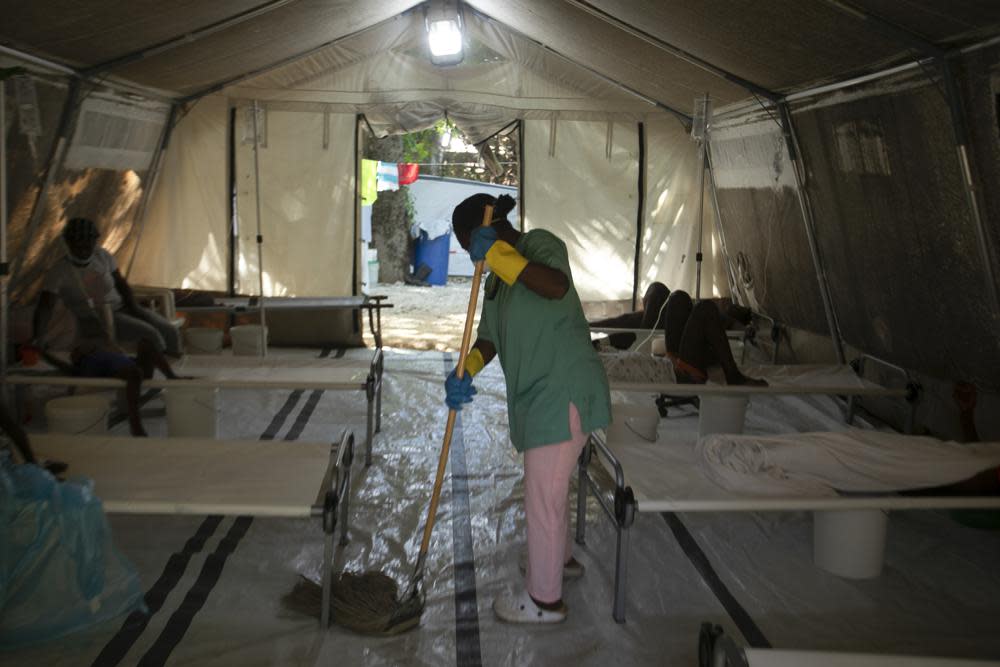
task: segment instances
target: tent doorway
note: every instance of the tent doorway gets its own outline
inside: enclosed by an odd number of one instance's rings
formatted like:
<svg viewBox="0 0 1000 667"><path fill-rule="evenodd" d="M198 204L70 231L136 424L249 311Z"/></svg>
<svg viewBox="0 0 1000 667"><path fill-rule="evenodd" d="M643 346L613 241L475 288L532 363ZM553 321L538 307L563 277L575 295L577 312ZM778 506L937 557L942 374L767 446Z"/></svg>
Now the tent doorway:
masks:
<svg viewBox="0 0 1000 667"><path fill-rule="evenodd" d="M467 197L483 191L496 196L506 194L519 200L520 164L519 124L514 122L476 146L472 144L455 124L443 119L425 131L377 139L367 138L363 157L380 161L375 168L388 179L392 177L391 158L397 160L398 190L379 182L376 200L369 206L362 191L361 256L366 259L367 275L362 274L363 289L369 293L391 293L394 309L387 317L400 319L394 329L399 339L386 344L417 349L457 350L464 320L473 266L450 230L452 208ZM515 208L508 217L517 226L521 226L520 210Z"/></svg>

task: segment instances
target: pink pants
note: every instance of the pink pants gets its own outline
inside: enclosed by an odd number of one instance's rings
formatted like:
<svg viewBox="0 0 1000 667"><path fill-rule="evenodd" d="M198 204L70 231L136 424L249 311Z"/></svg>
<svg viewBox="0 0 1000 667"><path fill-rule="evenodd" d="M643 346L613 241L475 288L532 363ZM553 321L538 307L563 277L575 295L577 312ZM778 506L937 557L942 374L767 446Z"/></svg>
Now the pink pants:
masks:
<svg viewBox="0 0 1000 667"><path fill-rule="evenodd" d="M526 591L536 600L545 604L561 600L563 565L572 558L572 543L569 528L568 497L570 477L589 435L581 431L579 414L575 404L569 403L570 440L529 449L524 454L528 560L526 576Z"/></svg>

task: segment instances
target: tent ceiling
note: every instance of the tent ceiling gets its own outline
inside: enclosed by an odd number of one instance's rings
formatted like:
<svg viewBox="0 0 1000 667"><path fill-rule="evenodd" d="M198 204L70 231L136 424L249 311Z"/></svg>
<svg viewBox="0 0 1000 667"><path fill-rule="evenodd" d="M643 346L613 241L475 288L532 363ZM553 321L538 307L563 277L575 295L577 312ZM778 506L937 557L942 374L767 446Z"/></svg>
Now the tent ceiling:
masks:
<svg viewBox="0 0 1000 667"><path fill-rule="evenodd" d="M683 112L689 112L696 97L708 92L720 106L748 97L742 88L668 53L613 24L618 20L770 90L786 91L841 78L912 57L907 48L850 14L821 1L775 0L468 0L465 7L490 17L590 70ZM420 4L414 0L279 0L150 1L93 0L83 3L60 0L0 0L0 43L82 69L92 67L214 25L230 17L256 12L251 18L140 61L117 67L112 73L132 82L186 96L290 60L398 15ZM992 0L850 0L854 5L937 43L950 44L996 32L1000 24L1000 3Z"/></svg>

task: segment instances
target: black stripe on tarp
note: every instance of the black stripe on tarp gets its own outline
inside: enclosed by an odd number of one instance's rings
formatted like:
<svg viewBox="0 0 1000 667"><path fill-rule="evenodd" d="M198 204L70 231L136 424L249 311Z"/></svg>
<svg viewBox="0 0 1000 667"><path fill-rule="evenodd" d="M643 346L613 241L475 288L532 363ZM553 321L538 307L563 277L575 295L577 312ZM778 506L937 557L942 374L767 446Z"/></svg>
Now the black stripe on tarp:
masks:
<svg viewBox="0 0 1000 667"><path fill-rule="evenodd" d="M324 393L324 390L313 390L296 419L284 438L287 441L297 440L308 423L321 397Z"/></svg>
<svg viewBox="0 0 1000 667"><path fill-rule="evenodd" d="M125 621L121 630L108 643L93 663L93 667L112 667L118 665L147 626L150 619L162 606L164 601L183 575L193 554L200 551L222 521L222 516L212 515L205 518L193 537L189 539L181 553L172 555L158 580L145 596L148 613L133 612ZM289 396L261 435L259 440L273 440L304 391L296 389ZM252 517L239 517L226 536L234 535L234 530L238 524L241 528L240 539L252 522ZM228 554L235 550L238 539L217 565L219 574ZM319 356L323 358L329 356L332 348L324 348ZM163 658L164 662L176 645L175 642ZM178 643L188 627L186 626L177 638ZM204 599L210 592L210 588L204 592ZM184 601L195 591L193 587ZM199 579L205 575L205 566ZM162 632L158 644L164 639ZM198 608L205 602L203 598ZM190 615L192 619L196 609Z"/></svg>
<svg viewBox="0 0 1000 667"><path fill-rule="evenodd" d="M474 667L482 665L478 612L478 608L467 467L460 411L456 418L451 443L449 462L451 467L452 487L452 505L453 555L455 578L456 648L456 667ZM451 353L444 353L445 372L451 372L454 368Z"/></svg>
<svg viewBox="0 0 1000 667"><path fill-rule="evenodd" d="M175 647L180 643L191 624L194 617L203 606L220 577L227 559L236 549L241 540L247 532L253 520L251 516L240 516L234 521L226 535L219 543L214 552L207 557L197 579L152 646L137 663L139 667L150 667L164 665Z"/></svg>
<svg viewBox="0 0 1000 667"><path fill-rule="evenodd" d="M306 403L283 440L290 441L297 440L308 423L320 399L326 390L313 390L308 398ZM332 348L324 347L320 355L320 358L328 357ZM339 358L343 357L345 352L345 348L338 348L335 357Z"/></svg>
<svg viewBox="0 0 1000 667"><path fill-rule="evenodd" d="M273 440L275 436L282 426L304 392L304 390L298 389L291 392L284 404L275 415L271 422L259 438L261 440Z"/></svg>
<svg viewBox="0 0 1000 667"><path fill-rule="evenodd" d="M166 598L182 577L193 555L201 551L209 538L213 535L224 517L216 515L212 515L205 518L195 533L185 544L181 552L172 554L168 560L161 575L145 595L145 602L149 612L133 612L127 617L118 633L108 642L93 662L91 667L111 667L118 665L145 629L151 618L162 606Z"/></svg>
<svg viewBox="0 0 1000 667"><path fill-rule="evenodd" d="M675 538L690 561L721 604L751 647L761 649L770 649L772 646L746 610L735 598L718 575L704 552L678 516L671 512L662 512L662 516L673 533Z"/></svg>

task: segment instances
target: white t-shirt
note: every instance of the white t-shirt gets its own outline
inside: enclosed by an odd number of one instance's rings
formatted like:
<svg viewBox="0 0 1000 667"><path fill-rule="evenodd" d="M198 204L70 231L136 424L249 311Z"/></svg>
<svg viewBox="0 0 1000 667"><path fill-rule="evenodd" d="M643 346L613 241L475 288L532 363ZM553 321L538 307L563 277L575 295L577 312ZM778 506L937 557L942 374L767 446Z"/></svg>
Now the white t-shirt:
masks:
<svg viewBox="0 0 1000 667"><path fill-rule="evenodd" d="M78 318L84 318L103 312L104 303L110 305L112 310L118 310L122 305L122 298L114 285L113 272L117 270L117 265L113 256L102 248L98 247L94 252L89 263L85 266L76 266L68 257L64 257L48 272L41 290L57 294L69 310Z"/></svg>

